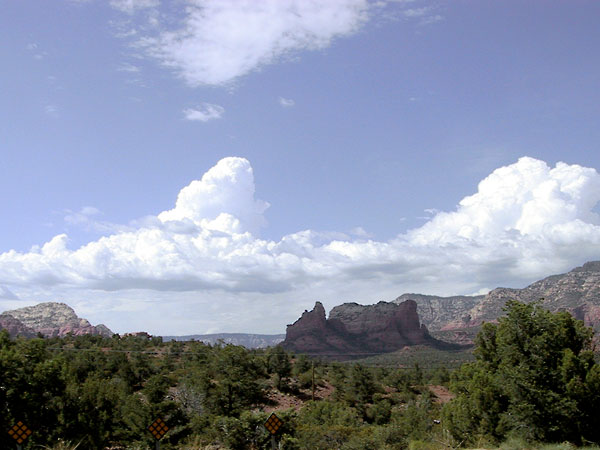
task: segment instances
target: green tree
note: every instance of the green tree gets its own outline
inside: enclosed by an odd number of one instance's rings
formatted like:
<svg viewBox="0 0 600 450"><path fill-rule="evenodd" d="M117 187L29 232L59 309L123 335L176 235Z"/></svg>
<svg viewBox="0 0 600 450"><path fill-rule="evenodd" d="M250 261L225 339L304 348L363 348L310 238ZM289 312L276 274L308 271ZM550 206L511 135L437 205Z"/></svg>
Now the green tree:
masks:
<svg viewBox="0 0 600 450"><path fill-rule="evenodd" d="M600 439L600 422L594 410L594 402L600 398L600 368L595 364L591 350L592 331L566 312L551 313L536 303L528 304L510 301L505 308L507 315L499 320L498 325L485 324L476 339L476 362L463 366L451 384L458 397L446 406L444 413L446 425L456 439L461 440L485 435L500 439L508 435L516 435L531 441L555 442L567 440L577 444L585 440L596 442Z"/></svg>
<svg viewBox="0 0 600 450"><path fill-rule="evenodd" d="M258 360L243 347L231 345L227 345L223 348L215 347L217 354L213 357L209 375L212 379L206 395L212 404L213 412L228 416L238 416L244 408L246 408L262 399L263 391L262 387L257 381L265 375Z"/></svg>
<svg viewBox="0 0 600 450"><path fill-rule="evenodd" d="M346 383L345 395L345 399L350 405L364 408L365 404L372 403L373 396L377 390L377 387L373 379L371 374L367 368L360 364L354 364L350 370L350 375Z"/></svg>
<svg viewBox="0 0 600 450"><path fill-rule="evenodd" d="M267 372L276 374L277 389L281 390L285 379L291 374L292 368L289 356L280 345L269 348L266 353L266 360Z"/></svg>

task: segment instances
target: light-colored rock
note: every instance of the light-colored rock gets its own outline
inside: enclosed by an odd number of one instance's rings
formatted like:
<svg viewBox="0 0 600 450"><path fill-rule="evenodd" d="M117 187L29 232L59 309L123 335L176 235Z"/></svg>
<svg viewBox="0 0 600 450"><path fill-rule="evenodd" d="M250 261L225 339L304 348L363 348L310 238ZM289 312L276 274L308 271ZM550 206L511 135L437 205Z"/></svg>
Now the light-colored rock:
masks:
<svg viewBox="0 0 600 450"><path fill-rule="evenodd" d="M73 309L64 303L52 302L47 302L32 306L26 307L4 312L3 315L8 315L19 321L26 328L32 330L37 334L38 332L47 337L64 336L70 333L74 335L81 335L85 334L100 335L110 338L113 334L105 325L93 326L86 320L77 316Z"/></svg>
<svg viewBox="0 0 600 450"><path fill-rule="evenodd" d="M402 295L393 301L393 303L401 303L407 300L414 300L418 306L417 311L422 323L425 324L430 331L435 331L442 330L450 322L462 323L467 324L470 320L470 310L484 299L484 295L474 296L453 296L445 297L429 295L407 293Z"/></svg>
<svg viewBox="0 0 600 450"><path fill-rule="evenodd" d="M498 288L493 290L478 304L469 312L470 316L467 326L476 326L485 321L495 321L504 314L503 309L507 301L512 300L528 303L535 301L540 301L541 305L551 311L568 311L576 318L584 321L584 325L593 327L596 331L600 331L600 261L587 263L564 274L549 276L522 289ZM446 329L465 327L455 322L446 325Z"/></svg>

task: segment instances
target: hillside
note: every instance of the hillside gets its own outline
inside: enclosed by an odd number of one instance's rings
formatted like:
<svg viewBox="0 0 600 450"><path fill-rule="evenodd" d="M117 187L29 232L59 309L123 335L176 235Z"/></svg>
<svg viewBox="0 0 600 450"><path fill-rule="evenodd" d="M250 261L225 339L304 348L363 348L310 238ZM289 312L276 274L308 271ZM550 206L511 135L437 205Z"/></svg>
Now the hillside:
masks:
<svg viewBox="0 0 600 450"><path fill-rule="evenodd" d="M467 327L477 326L486 321L494 321L504 313L502 309L508 300L515 300L525 303L539 300L545 308L551 311L568 311L576 318L584 321L585 325L593 327L596 331L600 331L600 261L587 263L564 274L553 275L533 283L522 289L500 288L494 289L469 311L467 320L449 321L442 329L448 330Z"/></svg>
<svg viewBox="0 0 600 450"><path fill-rule="evenodd" d="M20 335L26 337L32 337L40 333L46 337L62 337L68 334L79 335L89 334L109 337L113 335L112 331L102 324L95 326L91 325L89 321L83 318L79 318L73 309L64 303L51 302L47 302L36 305L3 312L0 316L0 328L5 328L11 336L15 336Z"/></svg>
<svg viewBox="0 0 600 450"><path fill-rule="evenodd" d="M495 321L504 314L503 308L508 300L515 300L526 303L538 300L549 311L568 311L576 318L584 321L585 325L593 327L595 331L600 331L600 261L589 262L566 273L549 276L522 289L499 287L491 291L486 296L462 296L444 297L416 294L403 294L392 302L400 303L409 299L415 301L418 306L417 310L422 321L436 337L452 342L472 342L473 333L468 330L476 329L484 322Z"/></svg>

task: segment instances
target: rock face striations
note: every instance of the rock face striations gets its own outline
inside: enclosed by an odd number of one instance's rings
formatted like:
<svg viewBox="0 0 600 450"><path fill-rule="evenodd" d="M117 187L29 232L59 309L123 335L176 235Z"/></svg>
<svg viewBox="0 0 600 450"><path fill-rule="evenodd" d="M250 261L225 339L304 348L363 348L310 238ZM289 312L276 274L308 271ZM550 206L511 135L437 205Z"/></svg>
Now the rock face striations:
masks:
<svg viewBox="0 0 600 450"><path fill-rule="evenodd" d="M534 301L541 301L542 306L553 312L560 311L568 311L576 318L584 321L584 325L593 327L596 331L600 331L600 261L587 262L582 266L564 274L550 276L534 283L522 289L498 288L493 290L469 312L469 319L466 324L462 323L451 322L446 325L444 329L463 328L467 326L476 326L485 321L493 321L498 319L503 313L502 309L508 300L515 300L526 303Z"/></svg>
<svg viewBox="0 0 600 450"><path fill-rule="evenodd" d="M404 294L392 301L395 303L401 303L407 300L414 300L417 304L417 311L422 322L429 330L434 331L442 330L449 322L461 322L468 323L470 319L470 310L484 299L485 295L471 296L457 296L443 297L430 295L416 294Z"/></svg>
<svg viewBox="0 0 600 450"><path fill-rule="evenodd" d="M76 315L73 309L64 303L49 302L5 312L0 315L0 328L6 329L12 337L19 335L26 337L33 337L40 333L46 337L64 336L70 333L77 335L89 334L109 337L114 334L104 325L93 326L86 319L80 318Z"/></svg>
<svg viewBox="0 0 600 450"><path fill-rule="evenodd" d="M287 327L286 337L282 345L289 350L310 354L337 357L348 357L391 352L413 345L427 345L438 346L443 344L430 336L425 326L420 324L416 302L409 300L400 304L381 302L374 305L365 306L354 303L347 303L333 308L327 320L323 305L318 301L312 311L305 311L295 323Z"/></svg>
<svg viewBox="0 0 600 450"><path fill-rule="evenodd" d="M417 301L419 315L434 335L449 341L466 343L471 342L475 330L484 322L494 322L504 314L503 308L510 299L526 303L539 300L542 306L551 311L568 311L576 318L584 321L584 325L593 327L596 332L600 332L600 261L589 262L566 273L547 277L522 289L498 287L484 296L474 296L440 297L415 294L405 294L393 301L397 303L410 299Z"/></svg>

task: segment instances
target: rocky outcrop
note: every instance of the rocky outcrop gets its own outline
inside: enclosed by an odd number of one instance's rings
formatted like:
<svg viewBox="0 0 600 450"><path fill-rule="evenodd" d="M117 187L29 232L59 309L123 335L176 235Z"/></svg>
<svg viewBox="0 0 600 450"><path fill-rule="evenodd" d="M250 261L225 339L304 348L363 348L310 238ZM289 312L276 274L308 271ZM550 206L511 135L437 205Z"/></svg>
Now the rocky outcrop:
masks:
<svg viewBox="0 0 600 450"><path fill-rule="evenodd" d="M439 346L443 344L430 336L425 326L420 324L416 302L409 300L400 304L383 302L373 305L366 306L355 303L347 303L333 308L327 320L323 305L317 301L312 311L305 311L295 323L287 327L286 338L282 344L286 349L302 353L340 358L349 357L357 357L396 351L407 346L420 345Z"/></svg>
<svg viewBox="0 0 600 450"><path fill-rule="evenodd" d="M522 289L498 287L484 296L465 296L441 297L416 294L404 294L393 301L397 303L410 299L417 301L419 316L435 336L449 342L468 343L477 334L472 330L476 330L485 322L496 322L504 313L503 309L509 299L527 303L538 300L543 307L551 311L568 311L576 318L582 320L586 326L591 326L596 332L600 332L600 261L593 261L576 268L567 273L549 276Z"/></svg>
<svg viewBox="0 0 600 450"><path fill-rule="evenodd" d="M78 317L72 308L63 303L49 302L4 312L0 317L8 317L12 318L12 323L0 321L0 328L6 328L12 336L21 335L29 337L33 331L33 335L40 333L46 337L64 336L70 333L74 335L82 335L86 334L99 335L109 337L114 334L104 325L93 326L85 319ZM4 322L8 325L4 326Z"/></svg>
<svg viewBox="0 0 600 450"><path fill-rule="evenodd" d="M407 300L414 300L417 304L417 311L421 321L431 331L435 331L442 330L448 323L452 322L468 324L471 319L470 313L472 309L484 299L485 295L471 296L452 296L446 297L418 294L407 294L402 295L393 301L393 303L401 303Z"/></svg>
<svg viewBox="0 0 600 450"><path fill-rule="evenodd" d="M20 336L28 338L36 337L37 335L36 331L28 327L20 321L11 315L7 313L2 313L0 316L0 329L4 329L8 331L9 335L12 337Z"/></svg>
<svg viewBox="0 0 600 450"><path fill-rule="evenodd" d="M534 301L540 301L542 306L553 312L560 311L568 311L576 318L584 321L585 325L593 327L596 331L600 331L600 261L587 263L565 274L549 276L522 289L498 288L493 290L469 312L470 318L466 324L454 321L447 324L444 329L464 328L465 326L477 326L486 321L494 321L503 315L503 308L508 300L515 300L526 303Z"/></svg>

